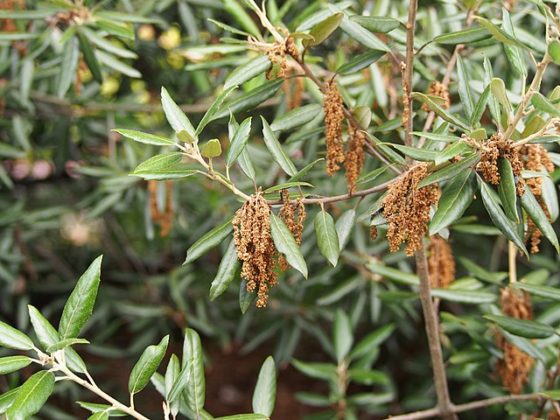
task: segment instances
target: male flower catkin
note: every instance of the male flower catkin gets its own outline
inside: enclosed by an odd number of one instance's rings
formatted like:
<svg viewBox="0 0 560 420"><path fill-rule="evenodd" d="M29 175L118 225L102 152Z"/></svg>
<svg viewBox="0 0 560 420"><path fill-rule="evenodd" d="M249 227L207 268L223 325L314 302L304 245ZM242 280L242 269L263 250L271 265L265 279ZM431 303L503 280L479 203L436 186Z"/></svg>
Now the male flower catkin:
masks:
<svg viewBox="0 0 560 420"><path fill-rule="evenodd" d="M428 95L435 96L442 98L444 102L440 106L444 109L448 109L450 106L450 99L448 89L446 85L436 80L431 83L428 90ZM421 109L429 113L430 109L427 104L423 103Z"/></svg>
<svg viewBox="0 0 560 420"><path fill-rule="evenodd" d="M346 172L347 185L350 193L354 193L356 188L356 182L364 165L365 157L364 144L366 140L366 136L363 131L354 129L351 125L349 132L348 151L347 151L344 164Z"/></svg>
<svg viewBox="0 0 560 420"><path fill-rule="evenodd" d="M387 236L390 252L396 252L404 241L408 243L405 250L407 255L411 255L422 246L422 239L427 230L427 224L430 219L430 207L438 201L440 195L440 191L437 185L432 184L422 188L417 188L418 183L427 175L427 164L423 163L412 168L388 187L388 192L383 201L383 212L388 224Z"/></svg>
<svg viewBox="0 0 560 420"><path fill-rule="evenodd" d="M293 236L297 244L300 245L302 240L303 226L306 216L305 206L301 200L290 201L288 191L283 189L282 194L283 205L279 213L279 215ZM284 271L288 268L288 264L284 255L279 255L279 262L281 270Z"/></svg>
<svg viewBox="0 0 560 420"><path fill-rule="evenodd" d="M534 362L533 358L508 341L501 334L497 334L497 344L503 353L503 358L497 363L497 371L501 378L503 386L513 394L521 394L524 385L527 381ZM529 296L526 292L520 291L508 287L502 289L500 302L503 314L517 319L530 320L533 318L532 307Z"/></svg>
<svg viewBox="0 0 560 420"><path fill-rule="evenodd" d="M430 236L430 241L428 249L429 254L428 261L428 265L431 287L434 288L447 288L454 281L456 268L452 250L449 244L445 239L438 235Z"/></svg>
<svg viewBox="0 0 560 420"><path fill-rule="evenodd" d="M235 214L232 222L234 230L234 239L238 257L242 262L241 276L247 281L247 291L252 292L257 291L256 307L265 307L268 299L268 289L277 283L277 277L274 270L276 251L271 234L270 223L270 207L259 191L248 199Z"/></svg>
<svg viewBox="0 0 560 420"><path fill-rule="evenodd" d="M501 182L498 165L498 159L501 158L507 159L511 164L513 173L517 178L517 194L521 196L524 191L525 182L521 175L523 167L518 148L514 147L514 142L511 140L505 140L502 134L498 133L491 136L490 139L486 140L482 146L481 159L476 168L482 175L485 180L493 185L497 185Z"/></svg>
<svg viewBox="0 0 560 420"><path fill-rule="evenodd" d="M343 150L342 135L342 124L344 117L344 107L342 98L334 80L330 80L325 83L325 92L323 105L325 117L325 131L327 154L327 173L329 176L340 169L339 164L343 163L345 158Z"/></svg>

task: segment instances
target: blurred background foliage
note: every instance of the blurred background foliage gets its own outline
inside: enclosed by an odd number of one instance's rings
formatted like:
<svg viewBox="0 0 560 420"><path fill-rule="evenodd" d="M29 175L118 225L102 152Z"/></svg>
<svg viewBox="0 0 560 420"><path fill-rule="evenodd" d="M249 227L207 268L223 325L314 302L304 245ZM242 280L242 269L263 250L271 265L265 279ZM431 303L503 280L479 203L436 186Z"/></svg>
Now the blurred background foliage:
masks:
<svg viewBox="0 0 560 420"><path fill-rule="evenodd" d="M306 281L294 270L287 271L271 294L267 309L248 307L243 315L239 303L239 280L214 302L209 299L210 285L229 240L184 266L186 249L209 230L227 220L241 204L229 191L202 177L150 185L129 173L140 163L157 153L159 148L130 142L111 130L119 126L167 136L171 133L160 106L160 89L164 85L196 125L232 71L257 55L235 40L244 39L227 24L247 32L259 31L258 21L235 0L124 0L80 2L1 0L0 11L22 10L22 18L0 20L0 318L24 330L28 328L26 305L32 303L49 316L59 313L78 276L98 254L104 253L103 280L95 313L85 332L92 343L85 356L95 374L118 394L120 366L136 359L141 350L169 331L180 344L182 328L191 327L203 336L214 414L225 414L250 405L249 394L264 355L272 354L280 367L277 418L292 418L293 413L329 418L342 399L349 403L348 418L372 418L394 412L428 408L434 403L429 356L416 294L410 291L412 265L402 252L388 254L385 238L369 240L369 217L379 195L326 206L335 219L357 215L338 267L328 266L318 251L311 221L319 208L310 208L301 247L311 273ZM452 397L458 403L503 392L492 370L497 352L493 334L480 314L496 311L493 302L441 302L444 339ZM493 226L477 199L466 217L451 227L451 244L458 263L457 288L489 291L496 296L507 275L507 242ZM338 78L346 102L371 108L373 132L384 142L401 142L399 110L400 69L389 57L361 71ZM350 14L392 17L398 24L378 37L399 55L404 52L407 1L331 1L265 1L273 23L283 22L291 32L307 30L327 15L333 6ZM464 29L469 1L422 1L418 16L417 42L419 46L439 35ZM483 57L491 60L494 74L504 79L509 92L518 92L523 82L506 58L503 46L488 36L469 47L468 63L470 86L479 95L483 90ZM323 155L322 114L303 125L281 137L288 152L301 169ZM365 48L345 31L339 31L308 54L306 61L333 71ZM511 13L518 38L541 54L546 50L543 21L534 2L520 2ZM431 43L424 48L415 65L415 91L426 91L430 82L441 78L454 45ZM520 275L537 284L559 285L558 257L547 242L540 254L519 263ZM261 186L273 186L281 178L257 133L247 145ZM262 115L270 122L290 109L290 81L253 110L237 114L238 119ZM318 162L305 177L323 196L346 192L344 177L326 178L323 162ZM342 383L337 375L337 322L351 335L343 340L354 345L351 375ZM60 392L43 415L52 419L82 418L83 412L71 406L77 391ZM540 359L530 385L539 388L547 367L555 364L557 337L533 349ZM560 318L560 305L534 301L537 319L556 325ZM227 142L227 118L211 122L203 136ZM500 17L502 2L482 2L478 14L491 18ZM321 103L317 89L306 80L302 103ZM560 74L554 66L543 82L543 92L551 91ZM238 186L250 191L253 183L238 170L232 174ZM360 180L364 188L389 179L385 173ZM245 83L240 89L246 92L265 83L264 74ZM505 418L504 407L487 408L485 418ZM452 111L460 109L456 83L451 83ZM374 159L367 159L364 175L381 166ZM159 221L151 217L154 204L165 214ZM149 398L138 403L159 414L160 406L149 407ZM520 403L506 407L512 413L526 408ZM0 391L9 386L2 377ZM557 182L558 169L550 177Z"/></svg>

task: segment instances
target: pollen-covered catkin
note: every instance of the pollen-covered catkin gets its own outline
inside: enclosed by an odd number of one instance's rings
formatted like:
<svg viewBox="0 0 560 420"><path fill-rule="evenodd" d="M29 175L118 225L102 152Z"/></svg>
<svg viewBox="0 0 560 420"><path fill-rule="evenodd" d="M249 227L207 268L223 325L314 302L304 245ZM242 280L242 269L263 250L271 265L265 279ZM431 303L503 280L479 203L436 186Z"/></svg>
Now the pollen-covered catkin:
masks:
<svg viewBox="0 0 560 420"><path fill-rule="evenodd" d="M396 252L401 244L407 242L405 251L407 255L411 255L422 246L422 240L427 230L427 224L430 219L430 207L438 201L440 196L439 186L433 184L417 189L418 184L427 174L427 164L423 163L415 166L389 186L387 194L383 201L383 212L388 224L387 235L390 252Z"/></svg>
<svg viewBox="0 0 560 420"><path fill-rule="evenodd" d="M305 206L301 200L291 201L287 190L283 190L282 195L283 205L280 211L279 215L288 229L292 234L297 244L301 244L304 223L306 216ZM284 255L279 255L279 264L282 271L285 271L288 267L287 261Z"/></svg>
<svg viewBox="0 0 560 420"><path fill-rule="evenodd" d="M171 230L174 215L173 204L173 190L171 181L165 181L165 206L162 212L160 209L158 203L158 181L150 180L148 182L148 186L150 210L150 214L152 221L160 226L160 237L164 237L168 236Z"/></svg>
<svg viewBox="0 0 560 420"><path fill-rule="evenodd" d="M345 165L346 175L348 190L350 193L354 193L356 188L356 182L364 165L365 155L364 145L366 140L366 136L364 132L350 127L349 132L348 150L346 154L344 165Z"/></svg>
<svg viewBox="0 0 560 420"><path fill-rule="evenodd" d="M511 164L513 173L517 178L517 194L522 195L524 191L525 182L521 175L523 169L523 165L518 148L514 147L514 142L511 140L506 140L500 132L493 135L487 140L483 144L482 148L481 159L476 168L482 175L485 180L493 185L498 185L500 182L500 177L498 163L499 158L507 159Z"/></svg>
<svg viewBox="0 0 560 420"><path fill-rule="evenodd" d="M501 334L497 334L497 344L503 353L503 358L497 363L497 370L503 385L507 390L513 394L520 394L522 391L534 363L533 358L508 341ZM523 320L531 320L533 317L532 307L529 295L525 292L510 287L502 288L500 301L502 313L510 317Z"/></svg>
<svg viewBox="0 0 560 420"><path fill-rule="evenodd" d="M270 207L259 191L248 199L235 214L232 222L234 231L234 239L238 257L242 262L241 277L247 281L247 291L252 292L257 290L257 296L256 307L263 307L267 305L269 287L276 284L277 278L275 271L275 257L276 251L271 234L270 223Z"/></svg>
<svg viewBox="0 0 560 420"><path fill-rule="evenodd" d="M428 249L429 254L428 259L428 266L431 288L447 288L454 281L456 268L451 246L449 244L445 239L438 235L430 236L430 241Z"/></svg>
<svg viewBox="0 0 560 420"><path fill-rule="evenodd" d="M444 102L440 106L445 109L448 109L450 106L450 99L448 89L446 85L436 80L431 83L428 90L428 94L432 96L436 96L442 98ZM429 113L430 109L427 104L423 103L421 109Z"/></svg>
<svg viewBox="0 0 560 420"><path fill-rule="evenodd" d="M344 162L345 156L343 151L342 132L342 123L344 119L344 107L342 98L334 80L330 80L325 83L325 92L323 105L325 118L325 133L327 153L327 173L329 176L340 169L339 165Z"/></svg>

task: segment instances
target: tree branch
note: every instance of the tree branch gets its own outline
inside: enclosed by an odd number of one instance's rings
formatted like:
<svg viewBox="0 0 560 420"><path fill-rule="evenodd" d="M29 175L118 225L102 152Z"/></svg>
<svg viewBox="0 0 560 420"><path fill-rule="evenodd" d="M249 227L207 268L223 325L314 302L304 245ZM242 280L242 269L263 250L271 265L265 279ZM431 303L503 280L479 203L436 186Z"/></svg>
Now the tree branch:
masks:
<svg viewBox="0 0 560 420"><path fill-rule="evenodd" d="M408 146L412 146L412 133L413 129L412 108L412 99L411 95L412 87L413 63L414 59L414 39L416 16L418 4L418 0L409 0L408 17L408 21L406 25L406 52L403 82L404 108L403 110L405 135L404 143Z"/></svg>

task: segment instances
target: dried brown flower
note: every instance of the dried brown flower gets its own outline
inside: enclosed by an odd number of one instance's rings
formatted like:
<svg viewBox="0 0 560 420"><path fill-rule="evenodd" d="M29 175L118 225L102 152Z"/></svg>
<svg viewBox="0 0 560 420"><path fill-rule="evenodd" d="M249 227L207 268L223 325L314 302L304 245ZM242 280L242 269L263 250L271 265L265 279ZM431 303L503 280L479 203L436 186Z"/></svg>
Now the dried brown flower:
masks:
<svg viewBox="0 0 560 420"><path fill-rule="evenodd" d="M365 157L364 145L366 140L366 137L364 132L360 130L355 130L351 125L350 128L348 146L348 150L346 154L344 163L346 172L346 176L348 189L351 194L355 192L356 186L356 182L364 165Z"/></svg>
<svg viewBox="0 0 560 420"><path fill-rule="evenodd" d="M165 202L164 209L161 211L158 201L158 182L154 180L150 180L148 183L148 188L150 203L150 214L152 221L160 227L160 237L164 237L168 236L171 230L174 215L173 204L173 196L172 181L165 181Z"/></svg>
<svg viewBox="0 0 560 420"><path fill-rule="evenodd" d="M546 149L541 144L526 144L520 148L520 153L522 157L522 161L523 169L539 172L545 170L548 172L554 171L554 166ZM535 196L539 197L542 193L542 177L528 178L526 182L529 187Z"/></svg>
<svg viewBox="0 0 560 420"><path fill-rule="evenodd" d="M503 359L498 362L497 369L502 381L503 386L509 391L514 394L520 394L531 370L533 366L534 362L533 358L508 341L499 333L497 339L497 346L502 349L503 355ZM503 314L517 319L528 320L533 318L532 307L529 295L525 292L508 287L501 290L501 307Z"/></svg>
<svg viewBox="0 0 560 420"><path fill-rule="evenodd" d="M439 97L443 99L443 103L440 106L445 109L448 109L450 106L450 100L448 88L446 85L436 80L430 84L428 91L429 96L430 95ZM421 109L429 113L430 109L427 104L423 103Z"/></svg>
<svg viewBox="0 0 560 420"><path fill-rule="evenodd" d="M234 238L238 257L242 262L241 276L247 281L247 291L252 292L257 290L256 307L265 307L268 299L268 289L277 283L277 277L274 270L276 251L271 234L270 225L270 208L260 191L249 198L235 214L232 222L234 230Z"/></svg>
<svg viewBox="0 0 560 420"><path fill-rule="evenodd" d="M378 235L378 231L377 226L373 225L370 225L370 229L369 230L370 234L370 238L371 240L375 240L376 239Z"/></svg>
<svg viewBox="0 0 560 420"><path fill-rule="evenodd" d="M405 76L406 68L406 64L403 62L401 62L401 73L403 76L403 90L402 99L403 103L402 122L403 126L406 127L410 118L410 108L411 102L410 87L406 81Z"/></svg>
<svg viewBox="0 0 560 420"><path fill-rule="evenodd" d="M344 117L344 107L342 98L334 80L330 80L325 83L325 92L323 105L325 117L325 132L327 152L327 174L331 175L335 172L340 169L339 164L343 163L345 158L343 150L342 137L342 124Z"/></svg>
<svg viewBox="0 0 560 420"><path fill-rule="evenodd" d="M297 59L298 53L295 43L292 37L287 37L285 42L277 42L273 44L271 48L267 50L267 55L272 63L271 67L266 74L266 78L270 79L273 77L283 78L287 76L288 70L288 64L286 59L286 55L289 55ZM278 67L275 74L275 67Z"/></svg>
<svg viewBox="0 0 560 420"><path fill-rule="evenodd" d="M417 188L418 184L427 174L427 164L423 163L412 168L389 186L387 194L383 201L383 212L388 224L387 237L389 244L390 251L395 253L403 242L407 242L406 254L411 255L421 247L423 237L427 230L427 224L430 219L429 215L430 207L438 201L440 195L440 191L437 185L432 184L422 188Z"/></svg>
<svg viewBox="0 0 560 420"><path fill-rule="evenodd" d="M289 77L293 71L292 67L288 67L286 71L286 75L282 87L283 91L284 91L287 103L287 109L292 110L299 107L302 103L304 87L304 77Z"/></svg>
<svg viewBox="0 0 560 420"><path fill-rule="evenodd" d="M279 215L286 225L286 226L292 234L297 244L300 245L302 240L303 226L306 216L305 206L301 200L291 201L287 190L283 190L282 195L283 205L280 211ZM283 254L278 257L281 270L284 271L288 268L288 264Z"/></svg>
<svg viewBox="0 0 560 420"><path fill-rule="evenodd" d="M456 268L452 250L449 244L445 239L438 235L430 236L430 241L428 249L429 254L428 261L428 265L431 287L434 288L446 288L454 281Z"/></svg>

